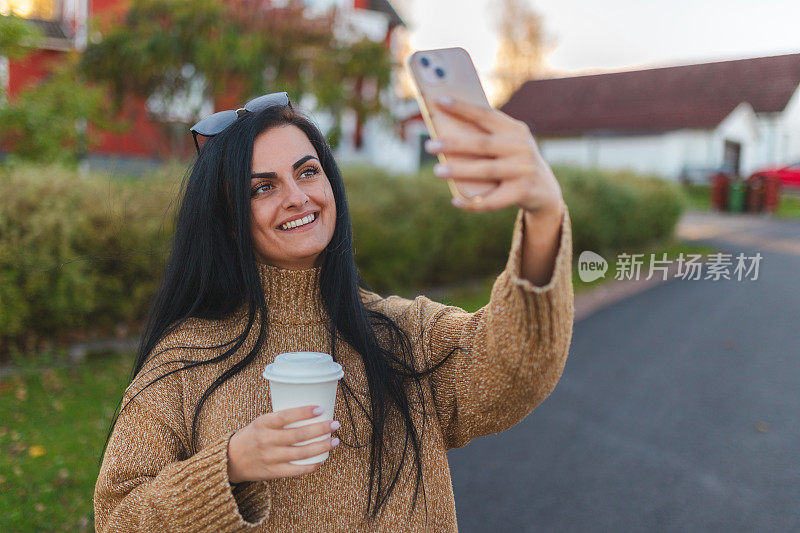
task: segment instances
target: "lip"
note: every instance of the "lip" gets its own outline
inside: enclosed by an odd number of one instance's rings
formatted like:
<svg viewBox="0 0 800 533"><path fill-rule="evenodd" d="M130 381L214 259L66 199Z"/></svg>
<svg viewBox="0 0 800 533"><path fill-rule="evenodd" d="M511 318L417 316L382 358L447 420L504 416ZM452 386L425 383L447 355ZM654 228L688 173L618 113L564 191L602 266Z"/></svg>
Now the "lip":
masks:
<svg viewBox="0 0 800 533"><path fill-rule="evenodd" d="M312 229L319 223L320 217L319 212L313 211L310 213L318 213L313 221L302 226L293 228L288 230L284 230L278 226L277 230L283 233L292 232L303 232Z"/></svg>
<svg viewBox="0 0 800 533"><path fill-rule="evenodd" d="M280 230L282 225L292 221L301 219L313 213L319 213L319 210L311 210L301 214L290 217L279 223L276 228Z"/></svg>

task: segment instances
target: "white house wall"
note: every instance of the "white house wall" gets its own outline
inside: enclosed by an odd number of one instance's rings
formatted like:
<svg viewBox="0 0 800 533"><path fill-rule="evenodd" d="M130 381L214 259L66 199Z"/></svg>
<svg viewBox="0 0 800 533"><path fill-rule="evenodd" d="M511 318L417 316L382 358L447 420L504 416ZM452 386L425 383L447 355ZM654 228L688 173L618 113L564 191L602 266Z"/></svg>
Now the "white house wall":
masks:
<svg viewBox="0 0 800 533"><path fill-rule="evenodd" d="M749 103L742 103L733 110L715 129L713 133L714 145L714 160L718 161L718 165L722 165L724 158L724 140L730 140L741 144L740 173L745 177L761 166L762 163L759 156L761 139L757 119L752 107Z"/></svg>
<svg viewBox="0 0 800 533"><path fill-rule="evenodd" d="M613 136L591 136L557 139L539 139L538 142L543 155L550 164L567 164L590 168L594 167L615 170L631 170L638 173L656 175L676 181L687 170L712 169L722 166L725 139L742 143L741 169L743 173L751 171L758 164L757 147L759 136L756 116L749 104L741 104L714 130L681 130L645 135Z"/></svg>
<svg viewBox="0 0 800 533"><path fill-rule="evenodd" d="M390 173L399 174L414 174L419 169L420 147L420 132L411 127L407 129L405 141L399 138L391 124L381 123L377 120L371 120L368 125L367 131L370 136L370 141L368 145L368 151L373 162Z"/></svg>
<svg viewBox="0 0 800 533"><path fill-rule="evenodd" d="M677 180L688 161L697 166L706 166L708 162L707 134L701 132L679 131L661 134L630 136L602 137L588 137L564 139L547 139L539 140L539 145L543 155L550 164L565 164L591 168L596 167L613 170L630 170L638 173L658 175L662 177Z"/></svg>
<svg viewBox="0 0 800 533"><path fill-rule="evenodd" d="M395 127L378 117L369 118L362 127L362 147L356 150L352 142L355 129L355 114L349 110L343 113L341 119L342 136L339 145L335 151L336 161L342 165L355 164L367 164L379 167L391 174L409 174L414 173L419 169L420 132L414 132L412 128L407 131L406 140L401 139L396 133ZM314 121L326 135L333 122L329 114L320 111L312 114Z"/></svg>
<svg viewBox="0 0 800 533"><path fill-rule="evenodd" d="M778 123L776 135L777 157L773 164L791 164L800 161L800 86L798 86L782 114Z"/></svg>
<svg viewBox="0 0 800 533"><path fill-rule="evenodd" d="M595 166L596 159L594 155L596 146L595 140L588 138L566 138L564 139L537 139L538 144L543 157L551 164L558 164L558 163L583 167L590 167Z"/></svg>
<svg viewBox="0 0 800 533"><path fill-rule="evenodd" d="M763 113L758 115L758 128L760 140L758 144L757 155L757 159L759 163L758 167L770 166L774 164L782 158L779 152L781 121L781 114L777 113Z"/></svg>
<svg viewBox="0 0 800 533"><path fill-rule="evenodd" d="M757 139L748 136L748 144L743 152L742 167L743 174L749 174L756 170L768 167L782 166L800 161L800 87L797 88L783 112L777 113L761 113L756 116ZM742 131L748 129L746 125L734 119L732 124L725 124L730 129L726 133L736 136L741 136Z"/></svg>
<svg viewBox="0 0 800 533"><path fill-rule="evenodd" d="M9 61L7 57L0 55L0 104L5 103L6 95L8 94L10 78L9 73Z"/></svg>
<svg viewBox="0 0 800 533"><path fill-rule="evenodd" d="M409 174L417 171L419 163L419 136L409 131L405 141L399 138L395 133L394 127L377 117L372 117L364 125L362 131L362 146L360 150L355 150L352 144L352 131L354 124L343 122L343 131L350 133L343 136L342 141L336 151L337 161L343 164L354 163L368 163L379 167L391 174Z"/></svg>
<svg viewBox="0 0 800 533"><path fill-rule="evenodd" d="M673 135L679 135L681 140L681 144L682 158L686 169L696 169L713 167L717 163L714 158L715 153L714 142L711 132L704 130L681 130L677 132L673 132Z"/></svg>
<svg viewBox="0 0 800 533"><path fill-rule="evenodd" d="M683 133L670 133L658 135L624 138L620 137L602 138L597 159L599 167L606 168L629 169L647 174L655 174L676 180L683 167Z"/></svg>

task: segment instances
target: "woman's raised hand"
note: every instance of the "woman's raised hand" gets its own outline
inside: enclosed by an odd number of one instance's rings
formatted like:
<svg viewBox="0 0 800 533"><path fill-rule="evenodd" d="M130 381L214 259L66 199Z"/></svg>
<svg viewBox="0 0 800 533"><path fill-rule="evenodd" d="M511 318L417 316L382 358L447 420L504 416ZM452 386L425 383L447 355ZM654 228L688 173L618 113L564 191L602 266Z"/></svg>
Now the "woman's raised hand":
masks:
<svg viewBox="0 0 800 533"><path fill-rule="evenodd" d="M239 483L245 481L255 481L297 476L310 473L319 468L322 462L309 465L296 465L288 462L308 458L332 450L339 442L339 438L333 438L298 446L291 444L304 441L327 434L339 428L339 422L327 420L295 428L283 429L287 424L319 416L314 413L315 406L303 406L264 414L255 419L251 423L235 433L230 440L228 450L228 475L231 483Z"/></svg>
<svg viewBox="0 0 800 533"><path fill-rule="evenodd" d="M489 109L464 102L449 99L437 102L438 109L476 126L483 133L477 133L465 130L461 135L428 140L426 150L431 153L456 154L479 156L478 159L453 161L449 159L446 165L438 164L433 168L436 175L443 179L495 179L500 181L499 185L483 196L468 200L452 199L455 206L470 211L489 211L515 205L536 216L553 214L560 219L563 199L560 186L552 171L539 152L538 146L527 124L495 109Z"/></svg>

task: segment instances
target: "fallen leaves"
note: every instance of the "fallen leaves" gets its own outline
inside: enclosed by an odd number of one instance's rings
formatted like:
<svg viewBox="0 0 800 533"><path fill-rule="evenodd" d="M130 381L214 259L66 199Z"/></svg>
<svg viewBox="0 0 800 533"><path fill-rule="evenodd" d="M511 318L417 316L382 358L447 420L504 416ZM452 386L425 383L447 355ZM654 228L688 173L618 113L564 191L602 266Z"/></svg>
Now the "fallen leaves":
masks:
<svg viewBox="0 0 800 533"><path fill-rule="evenodd" d="M18 455L22 453L26 450L26 446L24 444L16 442L11 442L7 447L8 454L13 456Z"/></svg>
<svg viewBox="0 0 800 533"><path fill-rule="evenodd" d="M64 486L69 484L69 471L63 468L58 470L57 477L58 478L53 481L52 485L54 489L58 489Z"/></svg>
<svg viewBox="0 0 800 533"><path fill-rule="evenodd" d="M21 385L16 387L14 392L15 398L19 401L23 401L27 400L28 392L27 388L25 385Z"/></svg>
<svg viewBox="0 0 800 533"><path fill-rule="evenodd" d="M63 380L59 377L58 373L51 369L46 369L42 375L42 383L47 391L51 393L60 393L64 388Z"/></svg>
<svg viewBox="0 0 800 533"><path fill-rule="evenodd" d="M31 457L38 457L42 456L46 454L46 449L42 446L36 445L29 447L28 452Z"/></svg>

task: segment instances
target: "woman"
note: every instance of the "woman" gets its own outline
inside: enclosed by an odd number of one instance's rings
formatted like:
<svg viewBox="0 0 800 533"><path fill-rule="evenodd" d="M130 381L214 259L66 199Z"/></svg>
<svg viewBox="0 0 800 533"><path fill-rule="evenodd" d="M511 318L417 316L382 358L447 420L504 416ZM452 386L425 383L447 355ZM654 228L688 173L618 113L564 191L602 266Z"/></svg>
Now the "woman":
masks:
<svg viewBox="0 0 800 533"><path fill-rule="evenodd" d="M170 257L151 311L123 408L112 426L95 491L95 516L97 531L310 531L315 530L456 531L456 515L446 451L483 435L503 431L520 421L552 391L563 369L572 335L571 227L557 180L539 153L528 127L501 112L450 101L439 104L440 109L477 125L481 131L428 144L428 151L483 156L437 168L440 177L466 179L493 177L501 183L484 198L459 207L474 212L519 206L508 263L493 285L489 304L473 314L419 296L412 301L395 296L384 298L369 290L355 267L349 211L342 179L329 147L319 130L289 105L278 105L232 117L221 131L206 141L187 179ZM329 352L346 370L337 392L334 420L283 430L288 423L315 417L314 406L272 412L267 381L259 374L277 353L303 350ZM330 451L325 462L302 467L288 462ZM334 438L301 446L290 445L334 431Z"/></svg>

